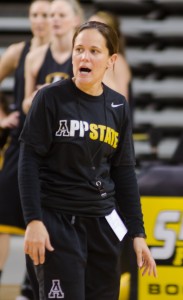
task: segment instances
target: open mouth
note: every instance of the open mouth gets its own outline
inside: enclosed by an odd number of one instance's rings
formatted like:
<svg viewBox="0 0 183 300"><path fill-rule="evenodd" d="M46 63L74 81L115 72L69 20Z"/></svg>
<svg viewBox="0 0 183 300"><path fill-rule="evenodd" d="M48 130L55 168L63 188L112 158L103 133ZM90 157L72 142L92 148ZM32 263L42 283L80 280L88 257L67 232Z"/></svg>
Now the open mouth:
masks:
<svg viewBox="0 0 183 300"><path fill-rule="evenodd" d="M81 67L80 69L80 73L85 74L87 74L91 72L91 69L87 68L85 68Z"/></svg>

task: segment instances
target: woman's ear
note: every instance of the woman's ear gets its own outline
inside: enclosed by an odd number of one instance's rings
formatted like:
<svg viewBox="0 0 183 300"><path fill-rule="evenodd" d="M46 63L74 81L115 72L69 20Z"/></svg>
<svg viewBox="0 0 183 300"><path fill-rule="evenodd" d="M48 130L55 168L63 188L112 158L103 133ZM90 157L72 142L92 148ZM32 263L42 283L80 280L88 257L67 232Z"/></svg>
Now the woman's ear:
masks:
<svg viewBox="0 0 183 300"><path fill-rule="evenodd" d="M113 67L117 59L118 55L116 53L111 56L110 57L108 61L106 69Z"/></svg>

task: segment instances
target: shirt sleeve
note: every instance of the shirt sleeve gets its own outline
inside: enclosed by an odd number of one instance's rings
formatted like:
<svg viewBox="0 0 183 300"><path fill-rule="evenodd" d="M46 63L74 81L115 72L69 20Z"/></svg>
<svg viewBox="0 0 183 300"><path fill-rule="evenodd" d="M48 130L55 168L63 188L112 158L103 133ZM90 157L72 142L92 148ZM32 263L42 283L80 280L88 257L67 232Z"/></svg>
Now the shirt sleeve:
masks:
<svg viewBox="0 0 183 300"><path fill-rule="evenodd" d="M53 138L52 129L53 119L53 115L51 107L49 104L49 91L46 90L46 88L42 88L36 95L33 100L31 107L27 116L24 124L23 129L20 135L19 140L34 148L35 152L41 155L45 155L49 150L52 143Z"/></svg>
<svg viewBox="0 0 183 300"><path fill-rule="evenodd" d="M42 220L41 206L40 201L40 188L39 173L39 169L41 158L31 147L21 142L20 146L20 150L18 168L18 177L20 196L21 202L24 218L26 225L33 220Z"/></svg>
<svg viewBox="0 0 183 300"><path fill-rule="evenodd" d="M111 163L113 166L126 165L135 165L135 160L134 147L132 135L132 131L131 118L129 110L129 106L127 101L126 100L124 104L123 108L124 107L121 118L120 131L119 143L115 153L112 158Z"/></svg>
<svg viewBox="0 0 183 300"><path fill-rule="evenodd" d="M140 233L145 233L143 218L139 192L137 182L135 171L133 166L120 166L116 167L112 167L111 172L111 176L115 184L115 189L117 204L121 215L124 220L127 227L129 236L133 238L135 236Z"/></svg>

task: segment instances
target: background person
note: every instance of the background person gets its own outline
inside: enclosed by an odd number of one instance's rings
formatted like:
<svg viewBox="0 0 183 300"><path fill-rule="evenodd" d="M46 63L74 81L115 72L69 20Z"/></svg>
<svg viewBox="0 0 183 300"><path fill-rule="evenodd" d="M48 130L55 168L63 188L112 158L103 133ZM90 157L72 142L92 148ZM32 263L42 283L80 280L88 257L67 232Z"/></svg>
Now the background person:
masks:
<svg viewBox="0 0 183 300"><path fill-rule="evenodd" d="M119 295L120 267L119 262L122 236L119 236L111 221L119 222L121 235L123 226L119 214L123 216L137 256L137 263L143 274L156 275L156 265L144 239L145 233L140 201L134 167L134 155L128 103L123 96L102 83L103 78L106 68L113 68L118 53L118 39L113 29L105 24L97 22L87 22L77 29L73 39L73 51L72 58L74 78L55 83L43 88L36 94L20 137L21 147L19 162L19 183L24 217L27 225L25 237L24 248L28 261L34 263L39 283L39 299L44 300L55 297L64 298L68 300L117 300Z"/></svg>
<svg viewBox="0 0 183 300"><path fill-rule="evenodd" d="M24 64L27 53L48 42L50 37L50 29L48 17L50 6L50 1L46 0L36 0L31 3L29 10L29 15L30 25L32 33L32 37L30 41L22 41L22 42L10 45L0 58L0 82L10 75L14 72L15 83L14 90L14 97L13 110L1 121L0 125L3 130L7 129L9 130L10 144L4 156L4 160L3 167L0 172L0 202L1 206L0 215L0 243L1 247L0 254L0 272L2 273L8 255L10 244L10 234L24 234L25 224L23 218L19 194L17 176L17 171L19 151L19 145L18 138L22 128L25 117L24 113L22 111L22 102L24 98Z"/></svg>
<svg viewBox="0 0 183 300"><path fill-rule="evenodd" d="M3 130L0 125L0 171L3 167L4 161L4 155L8 144L7 139L8 141L8 134L9 134L8 130ZM5 96L1 91L0 94L0 124L3 119L8 116L9 111L9 107L7 99ZM6 247L0 247L0 277L1 279L1 275L4 264L4 261L6 261L8 255L8 251L6 251ZM1 236L2 242L3 245L7 243L8 241L8 236L5 234Z"/></svg>
<svg viewBox="0 0 183 300"><path fill-rule="evenodd" d="M50 14L51 36L51 42L44 46L29 54L26 59L25 72L25 98L23 102L23 109L26 115L31 105L33 97L39 88L46 84L53 82L73 76L72 67L71 50L72 52L72 38L74 33L77 26L83 22L84 17L83 11L81 6L77 0L55 0L51 2Z"/></svg>
<svg viewBox="0 0 183 300"><path fill-rule="evenodd" d="M125 56L125 38L120 28L120 24L119 20L117 16L109 12L105 11L98 11L90 17L89 20L103 22L110 26L117 32L120 42L119 51L117 59L115 64L114 69L107 69L104 76L104 83L107 85L120 93L125 96L125 97L129 102L131 106L132 102L132 85L131 87L132 79L132 74L128 63Z"/></svg>
<svg viewBox="0 0 183 300"><path fill-rule="evenodd" d="M1 123L3 120L3 119L7 117L9 113L9 102L7 99L7 98L4 93L0 92L0 172L3 167L4 163L4 159L6 151L9 146L10 139L9 136L9 129L5 129L1 128ZM4 261L5 261L8 254L5 250L4 247L1 247L0 250L0 269L1 271L2 269L3 264L4 266ZM6 241L7 238L7 242L8 240L8 239L5 234L4 237ZM1 279L1 272L0 270L0 277Z"/></svg>

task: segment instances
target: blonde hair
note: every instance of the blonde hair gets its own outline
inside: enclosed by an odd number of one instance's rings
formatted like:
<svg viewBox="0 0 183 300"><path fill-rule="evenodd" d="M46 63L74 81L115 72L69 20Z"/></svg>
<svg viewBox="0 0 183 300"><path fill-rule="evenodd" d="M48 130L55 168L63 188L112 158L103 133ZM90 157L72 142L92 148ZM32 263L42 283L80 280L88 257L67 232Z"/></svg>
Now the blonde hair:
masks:
<svg viewBox="0 0 183 300"><path fill-rule="evenodd" d="M80 20L80 24L81 24L85 21L84 12L82 7L79 1L77 0L54 0L50 2L57 1L66 1L64 2L69 3L73 10L76 16L78 16Z"/></svg>
<svg viewBox="0 0 183 300"><path fill-rule="evenodd" d="M30 7L33 3L38 2L42 2L40 1L47 2L51 3L53 1L51 0L32 0L30 4Z"/></svg>
<svg viewBox="0 0 183 300"><path fill-rule="evenodd" d="M29 6L29 10L28 8L29 14L31 9L31 8L34 3L39 2L46 2L50 3L53 1L51 0L32 0Z"/></svg>
<svg viewBox="0 0 183 300"><path fill-rule="evenodd" d="M123 54L124 56L125 52L125 39L120 30L120 24L119 20L116 15L113 14L109 12L105 11L97 11L97 12L93 14L90 18L94 19L95 16L103 20L104 23L113 28L116 32L118 36L119 40L119 52Z"/></svg>

